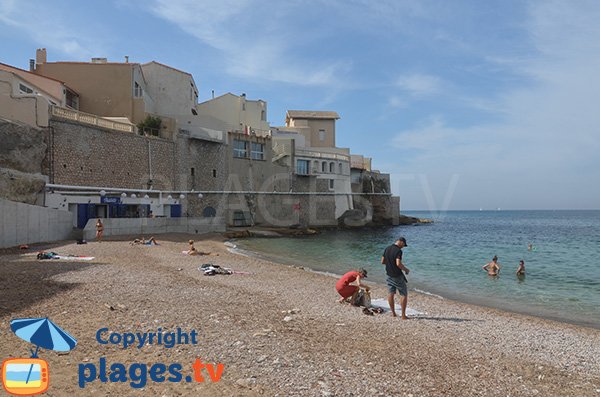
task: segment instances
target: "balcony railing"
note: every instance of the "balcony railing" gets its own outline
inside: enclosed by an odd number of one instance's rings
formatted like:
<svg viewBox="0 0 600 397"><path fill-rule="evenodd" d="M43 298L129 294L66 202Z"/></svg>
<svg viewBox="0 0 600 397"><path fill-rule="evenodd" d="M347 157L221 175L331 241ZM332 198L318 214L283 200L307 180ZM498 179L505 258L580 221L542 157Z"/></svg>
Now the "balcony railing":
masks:
<svg viewBox="0 0 600 397"><path fill-rule="evenodd" d="M78 111L57 106L51 106L51 115L60 118L75 121L82 123L125 132L134 132L134 126L130 124L120 122L107 119L94 115Z"/></svg>
<svg viewBox="0 0 600 397"><path fill-rule="evenodd" d="M331 159L343 161L350 161L350 156L348 155L332 153L323 152L303 149L296 149L295 153L297 157L298 156L307 157L332 160Z"/></svg>

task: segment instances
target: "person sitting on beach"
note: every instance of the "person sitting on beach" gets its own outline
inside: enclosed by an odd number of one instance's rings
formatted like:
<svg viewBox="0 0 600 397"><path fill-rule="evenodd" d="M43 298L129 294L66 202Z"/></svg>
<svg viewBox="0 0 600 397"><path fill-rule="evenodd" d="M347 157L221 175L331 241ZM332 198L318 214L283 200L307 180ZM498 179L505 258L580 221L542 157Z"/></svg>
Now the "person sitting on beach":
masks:
<svg viewBox="0 0 600 397"><path fill-rule="evenodd" d="M524 276L525 274L525 269L524 260L520 260L518 268L516 272L516 275L519 276Z"/></svg>
<svg viewBox="0 0 600 397"><path fill-rule="evenodd" d="M189 248L187 252L188 255L199 255L199 253L194 246L194 241L192 240L188 240Z"/></svg>
<svg viewBox="0 0 600 397"><path fill-rule="evenodd" d="M337 281L336 286L336 290L341 296L339 303L343 303L350 298L350 302L354 301L358 293L360 288L364 288L367 291L369 291L369 287L361 283L361 278L367 278L367 271L363 268L358 269L350 271L345 274ZM354 282L355 282L356 280L356 285L349 285Z"/></svg>
<svg viewBox="0 0 600 397"><path fill-rule="evenodd" d="M498 258L497 256L493 256L492 262L490 262L482 267L482 269L487 271L489 276L497 276L500 270L500 266L497 262Z"/></svg>

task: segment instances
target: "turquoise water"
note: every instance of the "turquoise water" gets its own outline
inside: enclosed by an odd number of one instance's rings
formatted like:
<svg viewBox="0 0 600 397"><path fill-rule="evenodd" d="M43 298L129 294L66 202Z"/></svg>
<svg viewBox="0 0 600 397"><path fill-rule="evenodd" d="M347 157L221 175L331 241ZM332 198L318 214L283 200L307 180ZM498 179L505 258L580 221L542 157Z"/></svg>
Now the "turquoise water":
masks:
<svg viewBox="0 0 600 397"><path fill-rule="evenodd" d="M400 235L406 236L408 247L404 249L404 263L410 268L409 287L462 301L600 328L600 211L450 211L445 213L411 212L406 215L433 219L435 224L354 231L327 231L317 236L273 239L255 238L236 241L240 248L250 250L281 262L305 266L315 270L341 274L352 268L365 267L369 272L369 280L384 282L385 272L380 260L384 248ZM496 254L502 268L499 277L491 278L481 269ZM527 275L520 280L515 274L520 258L525 261ZM528 243L533 243L534 250L528 251Z"/></svg>

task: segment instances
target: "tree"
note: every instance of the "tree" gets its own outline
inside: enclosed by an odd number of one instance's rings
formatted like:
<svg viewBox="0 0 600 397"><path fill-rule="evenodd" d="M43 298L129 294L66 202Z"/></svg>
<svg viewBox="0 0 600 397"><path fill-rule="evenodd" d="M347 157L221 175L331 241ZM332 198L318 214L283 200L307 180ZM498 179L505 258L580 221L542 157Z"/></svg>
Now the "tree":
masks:
<svg viewBox="0 0 600 397"><path fill-rule="evenodd" d="M143 121L137 124L138 131L142 135L150 135L159 136L162 122L161 118L157 116L156 117L148 115Z"/></svg>

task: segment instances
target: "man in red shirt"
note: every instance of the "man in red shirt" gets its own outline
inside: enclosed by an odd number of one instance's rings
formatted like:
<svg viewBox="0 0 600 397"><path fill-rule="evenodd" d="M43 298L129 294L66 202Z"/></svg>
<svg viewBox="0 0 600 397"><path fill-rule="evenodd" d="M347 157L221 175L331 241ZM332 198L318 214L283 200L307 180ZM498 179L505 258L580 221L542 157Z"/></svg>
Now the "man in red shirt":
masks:
<svg viewBox="0 0 600 397"><path fill-rule="evenodd" d="M342 298L338 301L342 303L350 297L350 302L353 302L358 292L361 287L368 291L369 291L369 287L361 283L361 278L367 278L367 270L360 268L362 269L355 270L348 272L339 279L336 284L336 289ZM349 285L354 282L355 282L356 281L357 285Z"/></svg>

